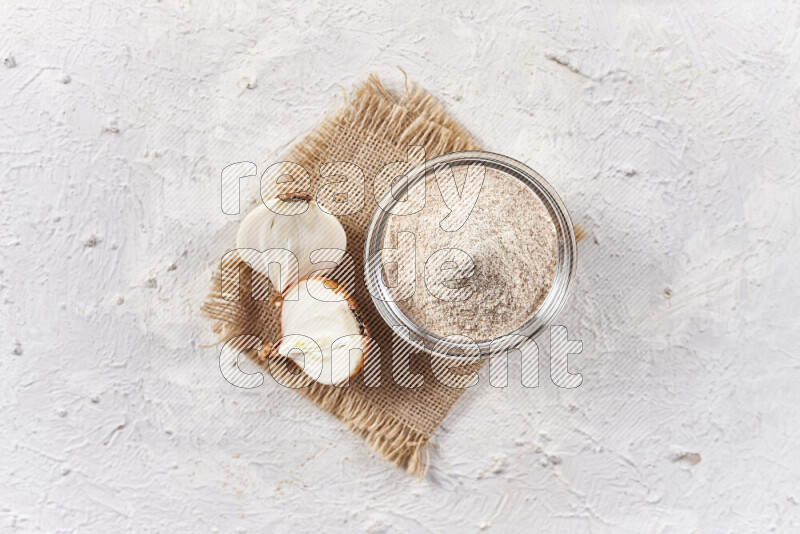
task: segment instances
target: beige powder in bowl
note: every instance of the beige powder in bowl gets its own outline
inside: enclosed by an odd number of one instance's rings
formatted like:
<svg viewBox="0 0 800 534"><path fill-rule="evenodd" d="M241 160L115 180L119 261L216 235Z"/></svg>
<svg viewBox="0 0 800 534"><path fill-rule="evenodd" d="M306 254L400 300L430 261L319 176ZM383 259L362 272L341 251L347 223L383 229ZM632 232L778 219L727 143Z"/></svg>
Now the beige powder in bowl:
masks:
<svg viewBox="0 0 800 534"><path fill-rule="evenodd" d="M558 245L556 227L545 205L528 186L502 170L486 165L483 185L474 208L464 224L456 231L445 231L439 224L450 212L436 183L435 173L428 174L425 207L414 214L390 216L385 229L383 246L389 248L395 242L398 232L411 232L416 236L416 284L413 296L397 303L399 310L420 327L439 337L456 334L465 335L477 342L487 341L512 332L532 316L543 303L553 283L558 259ZM469 255L474 266L471 273L462 272L465 278L444 283L456 293L461 290L471 294L464 300L443 300L441 293L432 294L428 287L440 269L425 271L427 259L442 249L457 249ZM468 165L450 165L460 190L463 191Z"/></svg>

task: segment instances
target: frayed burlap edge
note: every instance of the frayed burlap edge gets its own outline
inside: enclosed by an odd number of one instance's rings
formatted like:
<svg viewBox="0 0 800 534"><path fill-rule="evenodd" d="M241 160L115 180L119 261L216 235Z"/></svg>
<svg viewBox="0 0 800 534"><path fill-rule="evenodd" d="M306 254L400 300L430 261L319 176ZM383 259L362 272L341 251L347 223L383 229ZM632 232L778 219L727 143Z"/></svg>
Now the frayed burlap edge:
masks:
<svg viewBox="0 0 800 534"><path fill-rule="evenodd" d="M429 437L419 432L374 406L366 398L347 395L344 389L318 384L299 390L302 395L321 408L338 418L354 433L363 439L375 452L398 467L404 469L410 474L421 478L425 476L429 463L426 447Z"/></svg>
<svg viewBox="0 0 800 534"><path fill-rule="evenodd" d="M373 136L380 137L386 142L399 146L421 145L427 147L428 153L439 154L463 150L478 150L479 148L467 131L457 124L431 95L419 87L411 86L406 82L403 95L399 98L385 88L376 75L371 74L366 82L356 89L353 96L342 109L327 118L310 134L291 149L287 157L290 162L314 157L313 153L327 149L330 142L334 140L338 128L347 127L366 132ZM402 122L405 115L417 116L412 122L400 132L393 130L392 126ZM438 136L436 143L431 141Z"/></svg>
<svg viewBox="0 0 800 534"><path fill-rule="evenodd" d="M425 449L430 437L414 429L373 404L367 398L348 395L348 389L311 382L301 373L295 374L288 368L294 365L289 361L281 362L289 366L277 365L271 368L266 361L272 345L266 344L259 350L243 351L247 356L282 384L293 389L317 406L341 420L348 429L361 438L382 457L412 475L421 478L425 476L429 463L429 456ZM238 334L235 327L237 319L220 300L221 291L220 278L216 276L207 300L201 308L205 316L213 320L213 332L218 335L220 344ZM243 294L249 294L252 271L242 279Z"/></svg>

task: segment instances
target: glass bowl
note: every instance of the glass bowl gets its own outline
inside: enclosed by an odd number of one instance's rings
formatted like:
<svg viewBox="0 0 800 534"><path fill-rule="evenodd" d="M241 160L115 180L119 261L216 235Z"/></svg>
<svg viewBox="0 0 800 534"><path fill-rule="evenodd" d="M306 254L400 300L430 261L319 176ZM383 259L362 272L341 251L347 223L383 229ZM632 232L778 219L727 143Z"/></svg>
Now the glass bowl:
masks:
<svg viewBox="0 0 800 534"><path fill-rule="evenodd" d="M476 341L475 344L442 338L424 328L406 315L392 299L391 291L383 282L383 271L381 256L387 222L393 216L388 210L398 202L396 198L403 198L408 189L435 172L436 168L445 164L462 166L477 163L503 171L526 185L542 202L549 211L556 229L558 257L553 283L543 303L532 315L515 329L507 333L520 335L533 340L551 324L565 304L576 271L577 257L575 232L568 212L562 201L550 184L535 171L519 161L502 155L483 151L463 151L449 153L429 160L415 167L406 174L407 179L393 193L390 188L371 217L365 241L365 281L374 304L382 318L391 326L407 327L408 336L402 336L415 347L441 357L464 359L490 355L500 348L507 350L514 347L515 343L492 344L493 340Z"/></svg>

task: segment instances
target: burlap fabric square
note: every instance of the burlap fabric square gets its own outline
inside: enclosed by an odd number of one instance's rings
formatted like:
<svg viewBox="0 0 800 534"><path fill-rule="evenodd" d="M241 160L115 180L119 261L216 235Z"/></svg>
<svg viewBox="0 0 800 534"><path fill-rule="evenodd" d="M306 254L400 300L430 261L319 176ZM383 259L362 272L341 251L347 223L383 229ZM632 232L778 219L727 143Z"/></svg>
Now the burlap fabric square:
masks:
<svg viewBox="0 0 800 534"><path fill-rule="evenodd" d="M364 242L368 224L377 204L372 189L372 178L389 163L407 160L408 146L423 146L428 159L454 151L480 149L471 136L452 119L432 96L420 88L407 85L401 97L394 95L373 75L358 89L343 108L325 120L301 142L292 148L284 159L302 165L311 175L311 191L317 190L321 181L318 170L326 162L353 162L365 172L365 208L353 214L339 217L347 234L347 251L355 262L355 299L369 327L370 336L380 345L381 388L366 387L360 376L343 388L312 383L290 363L277 364L265 356L280 337L279 309L271 296L275 294L267 279L233 256L221 265L215 284L203 307L204 313L214 321L214 329L223 342L244 334L258 337L264 345L242 351L257 361L281 383L288 385L324 410L336 416L383 457L412 474L423 477L428 465L426 446L435 430L465 390L444 386L432 374L427 355L412 350L410 371L424 374L424 385L413 389L399 386L392 380L391 357L393 332L378 314L363 282ZM232 301L222 297L222 288L234 281L240 288L240 299Z"/></svg>

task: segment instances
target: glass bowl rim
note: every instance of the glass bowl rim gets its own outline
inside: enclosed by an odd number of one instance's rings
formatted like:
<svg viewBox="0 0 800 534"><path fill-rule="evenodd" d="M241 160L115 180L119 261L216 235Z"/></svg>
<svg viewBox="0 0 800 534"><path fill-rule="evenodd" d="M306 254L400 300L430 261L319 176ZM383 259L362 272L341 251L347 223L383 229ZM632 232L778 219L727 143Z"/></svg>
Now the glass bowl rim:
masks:
<svg viewBox="0 0 800 534"><path fill-rule="evenodd" d="M404 174L408 178L397 193L402 193L424 179L438 167L447 164L461 165L477 162L484 162L511 172L507 173L525 183L548 208L556 228L559 250L559 257L553 283L544 301L531 316L515 329L497 338L466 343L448 340L440 337L417 324L399 309L396 301L380 299L375 293L385 293L377 282L382 264L378 261L370 261L382 248L384 229L391 214L383 207L389 208L398 202L390 188L376 207L370 219L364 246L364 276L371 299L382 319L391 327L395 325L405 327L408 334L403 339L416 348L440 357L463 360L490 355L500 350L508 350L518 345L511 339L504 343L497 343L510 335L520 335L532 340L542 333L556 318L566 303L577 270L577 246L574 228L567 209L560 197L550 184L537 172L523 163L507 156L491 152L470 150L450 152L422 162Z"/></svg>

